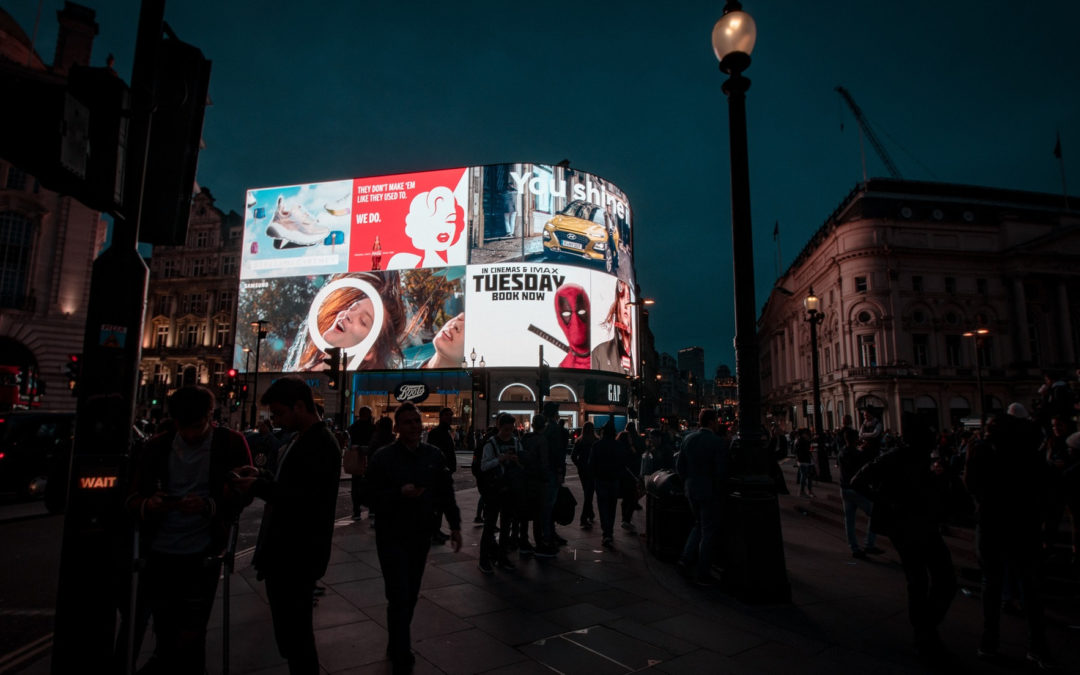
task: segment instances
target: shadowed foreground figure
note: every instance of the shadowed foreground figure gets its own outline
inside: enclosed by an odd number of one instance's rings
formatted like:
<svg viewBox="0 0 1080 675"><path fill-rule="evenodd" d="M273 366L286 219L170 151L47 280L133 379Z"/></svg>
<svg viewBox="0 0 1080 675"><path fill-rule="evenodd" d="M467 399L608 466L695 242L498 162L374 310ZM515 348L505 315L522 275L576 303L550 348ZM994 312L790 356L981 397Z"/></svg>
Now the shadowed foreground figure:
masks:
<svg viewBox="0 0 1080 675"><path fill-rule="evenodd" d="M905 425L905 431L910 428L909 442L881 455L858 471L851 481L851 487L874 503L870 526L875 533L888 536L899 554L907 582L909 619L913 627L916 647L921 657L933 663L942 663L947 655L936 630L949 609L957 587L951 555L940 534L939 525L941 515L936 507L932 488L929 456L933 443L933 436L920 428L917 422Z"/></svg>

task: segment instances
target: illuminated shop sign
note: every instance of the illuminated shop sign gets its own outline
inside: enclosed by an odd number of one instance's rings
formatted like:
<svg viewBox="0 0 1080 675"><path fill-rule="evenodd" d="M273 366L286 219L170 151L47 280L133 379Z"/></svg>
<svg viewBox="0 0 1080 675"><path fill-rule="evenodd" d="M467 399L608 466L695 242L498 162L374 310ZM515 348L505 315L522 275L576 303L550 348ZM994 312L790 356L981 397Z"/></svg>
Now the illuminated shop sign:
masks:
<svg viewBox="0 0 1080 675"><path fill-rule="evenodd" d="M631 243L631 210L624 192L600 177L567 168L528 164L506 164L250 190L247 200L234 365L245 368L244 347L260 354L259 369L273 373L322 370L327 349L341 347L345 366L350 370L460 369L473 350L491 367L535 367L539 345L551 366L634 374L637 325ZM247 325L259 319L268 322L268 336L258 351Z"/></svg>

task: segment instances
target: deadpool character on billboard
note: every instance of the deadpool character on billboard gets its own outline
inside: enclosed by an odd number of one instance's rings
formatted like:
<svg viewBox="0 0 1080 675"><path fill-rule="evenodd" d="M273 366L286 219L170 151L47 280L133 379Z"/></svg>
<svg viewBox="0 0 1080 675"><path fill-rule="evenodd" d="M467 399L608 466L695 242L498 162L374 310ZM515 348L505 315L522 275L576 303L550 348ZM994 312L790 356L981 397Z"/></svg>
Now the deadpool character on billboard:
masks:
<svg viewBox="0 0 1080 675"><path fill-rule="evenodd" d="M569 283L560 287L555 295L555 306L558 322L568 342L568 352L560 364L561 368L589 369L591 361L590 356L590 305L588 295L584 288L576 284Z"/></svg>

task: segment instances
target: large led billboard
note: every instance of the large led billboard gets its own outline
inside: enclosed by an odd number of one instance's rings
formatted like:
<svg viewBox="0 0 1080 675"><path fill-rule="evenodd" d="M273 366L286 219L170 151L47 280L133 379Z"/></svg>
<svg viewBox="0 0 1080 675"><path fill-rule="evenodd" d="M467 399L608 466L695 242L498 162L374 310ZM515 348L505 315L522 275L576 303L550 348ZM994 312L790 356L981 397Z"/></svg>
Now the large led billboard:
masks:
<svg viewBox="0 0 1080 675"><path fill-rule="evenodd" d="M244 369L257 348L249 323L264 320L269 334L258 350L261 371L290 372L321 370L327 348L342 347L349 370L460 368L473 352L490 367L532 367L538 363L538 347L543 345L545 360L554 367L592 369L634 374L637 358L631 211L626 195L607 180L565 167L529 164L504 164L249 190L246 202L235 364Z"/></svg>

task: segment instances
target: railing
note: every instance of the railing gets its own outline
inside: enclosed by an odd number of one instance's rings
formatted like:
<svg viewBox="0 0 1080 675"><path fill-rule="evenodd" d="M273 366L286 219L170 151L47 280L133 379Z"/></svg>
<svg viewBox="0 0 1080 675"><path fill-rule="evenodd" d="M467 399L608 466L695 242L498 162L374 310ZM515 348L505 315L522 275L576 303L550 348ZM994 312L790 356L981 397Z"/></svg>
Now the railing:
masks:
<svg viewBox="0 0 1080 675"><path fill-rule="evenodd" d="M903 366L871 366L869 367L862 367L846 368L844 372L844 377L848 379L863 379L882 378L905 377L915 377L919 375L919 369Z"/></svg>

